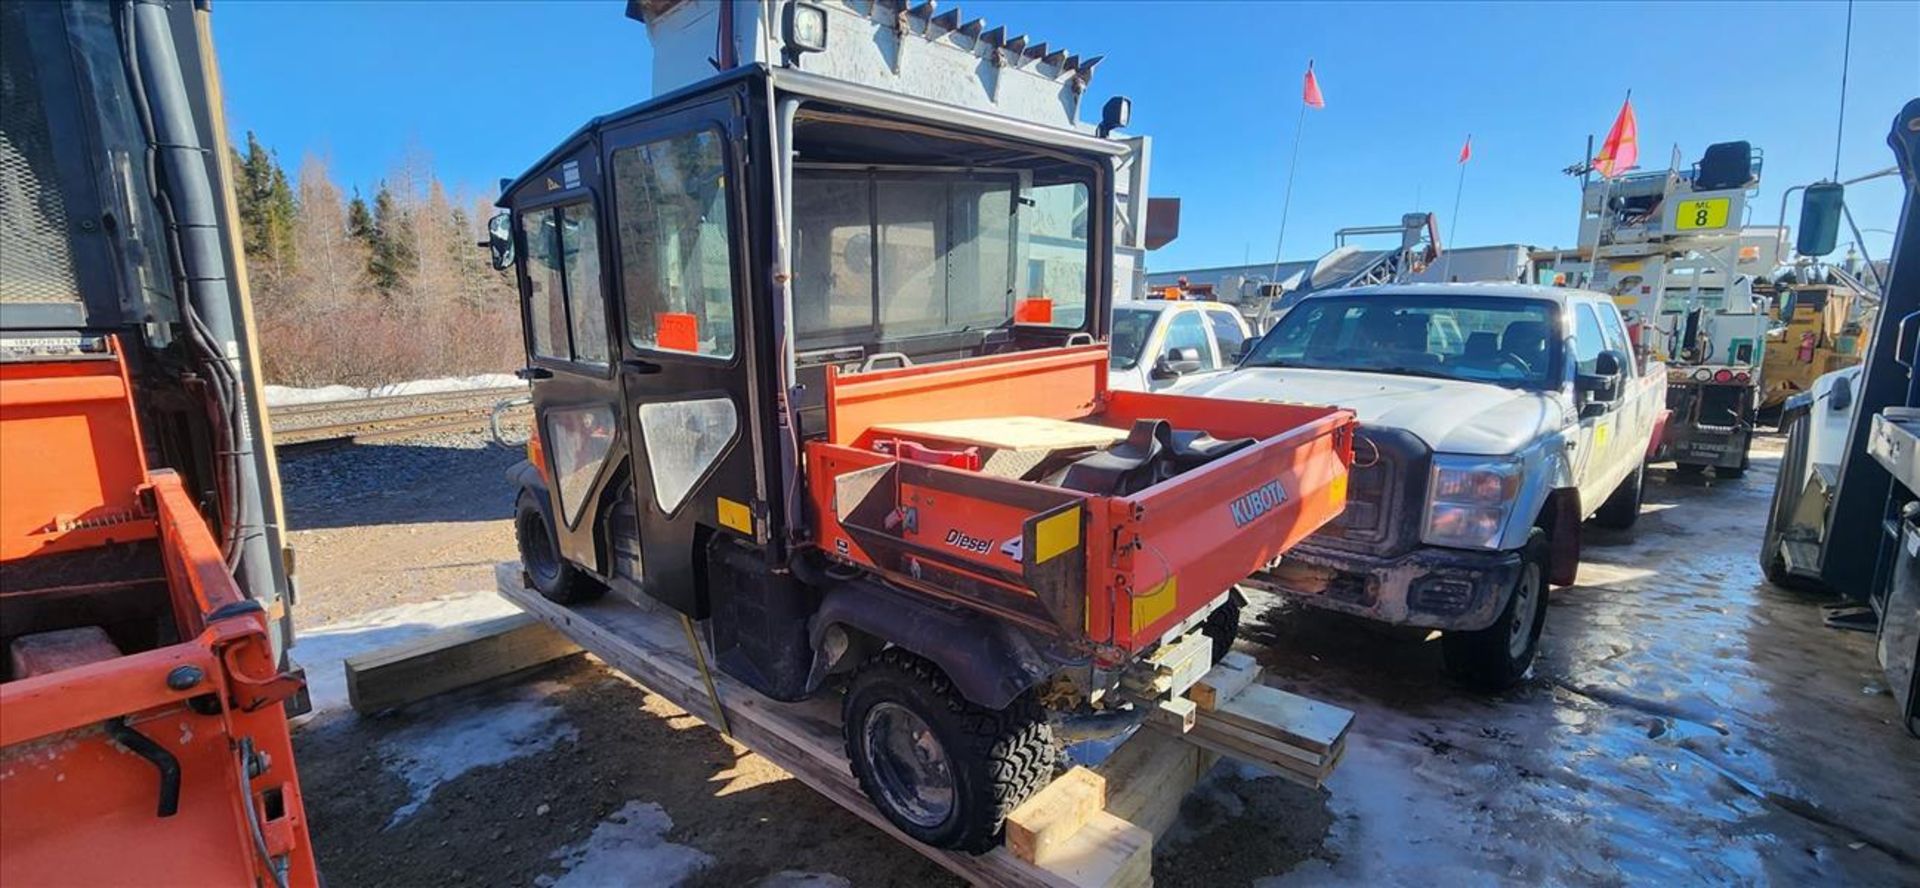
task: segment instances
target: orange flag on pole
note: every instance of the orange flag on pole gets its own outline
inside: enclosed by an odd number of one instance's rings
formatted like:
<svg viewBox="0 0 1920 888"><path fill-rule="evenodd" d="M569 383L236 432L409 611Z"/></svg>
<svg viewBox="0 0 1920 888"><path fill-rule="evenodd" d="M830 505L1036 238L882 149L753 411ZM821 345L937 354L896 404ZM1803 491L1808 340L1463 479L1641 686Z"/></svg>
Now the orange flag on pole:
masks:
<svg viewBox="0 0 1920 888"><path fill-rule="evenodd" d="M1619 176L1635 165L1637 161L1637 123L1629 94L1604 142L1599 156L1594 159L1594 167L1603 177L1612 178Z"/></svg>
<svg viewBox="0 0 1920 888"><path fill-rule="evenodd" d="M1313 68L1313 63L1310 59L1308 68L1305 74L1303 89L1303 101L1306 106L1317 109L1324 108L1324 99Z"/></svg>
<svg viewBox="0 0 1920 888"><path fill-rule="evenodd" d="M1466 163L1471 157L1471 135L1469 134L1464 142L1459 154L1457 163L1462 164Z"/></svg>

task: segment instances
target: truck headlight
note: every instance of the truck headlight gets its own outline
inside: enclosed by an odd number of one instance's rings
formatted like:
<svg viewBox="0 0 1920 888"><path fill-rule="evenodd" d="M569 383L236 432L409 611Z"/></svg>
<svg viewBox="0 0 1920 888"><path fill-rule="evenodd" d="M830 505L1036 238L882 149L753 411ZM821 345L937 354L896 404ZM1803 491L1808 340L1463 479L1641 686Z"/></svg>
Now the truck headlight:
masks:
<svg viewBox="0 0 1920 888"><path fill-rule="evenodd" d="M1520 466L1516 463L1476 457L1435 456L1430 478L1427 513L1422 538L1427 544L1469 548L1497 548L1521 486Z"/></svg>

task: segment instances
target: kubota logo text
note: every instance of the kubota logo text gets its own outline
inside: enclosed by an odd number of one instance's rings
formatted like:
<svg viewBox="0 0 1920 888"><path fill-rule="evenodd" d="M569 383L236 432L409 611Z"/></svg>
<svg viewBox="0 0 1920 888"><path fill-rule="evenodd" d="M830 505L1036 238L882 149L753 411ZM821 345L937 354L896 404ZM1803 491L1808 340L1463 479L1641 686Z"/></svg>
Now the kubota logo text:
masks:
<svg viewBox="0 0 1920 888"><path fill-rule="evenodd" d="M1275 509L1286 501L1286 494L1279 481L1274 480L1234 500L1230 505L1230 513L1236 527L1242 527Z"/></svg>

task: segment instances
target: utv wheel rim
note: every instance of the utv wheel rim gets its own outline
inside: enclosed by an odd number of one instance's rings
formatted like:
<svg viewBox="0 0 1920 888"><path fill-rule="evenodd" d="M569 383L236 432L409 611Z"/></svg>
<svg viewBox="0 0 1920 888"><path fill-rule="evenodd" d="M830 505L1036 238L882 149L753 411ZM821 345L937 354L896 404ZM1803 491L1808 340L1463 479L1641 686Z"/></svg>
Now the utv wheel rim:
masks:
<svg viewBox="0 0 1920 888"><path fill-rule="evenodd" d="M544 585L550 583L559 575L559 565L543 521L537 513L523 513L518 520L519 543L525 569Z"/></svg>
<svg viewBox="0 0 1920 888"><path fill-rule="evenodd" d="M1510 626L1509 657L1516 662L1524 656L1531 641L1532 629L1540 603L1540 572L1537 565L1529 563L1524 565L1521 577L1515 589L1514 617Z"/></svg>
<svg viewBox="0 0 1920 888"><path fill-rule="evenodd" d="M912 710L894 702L881 702L870 709L865 721L862 746L884 804L903 819L921 828L934 828L945 822L952 813L955 796L952 771L943 747L926 722Z"/></svg>

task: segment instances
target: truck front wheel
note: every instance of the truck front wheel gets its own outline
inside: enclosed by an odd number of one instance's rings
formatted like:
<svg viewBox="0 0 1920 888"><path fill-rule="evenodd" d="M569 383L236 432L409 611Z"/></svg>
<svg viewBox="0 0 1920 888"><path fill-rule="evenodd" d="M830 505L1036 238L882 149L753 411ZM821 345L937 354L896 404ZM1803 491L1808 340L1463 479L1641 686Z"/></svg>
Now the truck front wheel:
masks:
<svg viewBox="0 0 1920 888"><path fill-rule="evenodd" d="M1006 816L1050 780L1056 756L1044 711L1030 691L998 711L967 702L935 664L898 648L890 648L870 659L854 676L843 705L843 730L852 769L864 792L893 824L917 840L936 847L983 854L998 844Z"/></svg>
<svg viewBox="0 0 1920 888"><path fill-rule="evenodd" d="M1520 681L1534 661L1546 614L1550 548L1544 530L1535 527L1522 551L1522 562L1508 593L1507 605L1493 625L1478 631L1445 633L1442 638L1444 660L1449 673L1464 683L1485 690L1504 690Z"/></svg>
<svg viewBox="0 0 1920 888"><path fill-rule="evenodd" d="M1592 520L1597 525L1604 528L1619 530L1629 530L1636 521L1642 508L1645 482L1646 465L1643 460L1597 510Z"/></svg>

